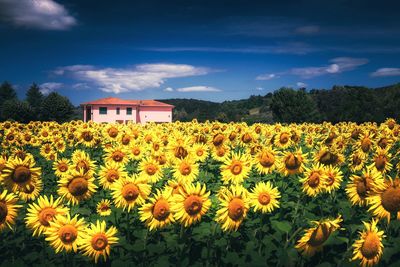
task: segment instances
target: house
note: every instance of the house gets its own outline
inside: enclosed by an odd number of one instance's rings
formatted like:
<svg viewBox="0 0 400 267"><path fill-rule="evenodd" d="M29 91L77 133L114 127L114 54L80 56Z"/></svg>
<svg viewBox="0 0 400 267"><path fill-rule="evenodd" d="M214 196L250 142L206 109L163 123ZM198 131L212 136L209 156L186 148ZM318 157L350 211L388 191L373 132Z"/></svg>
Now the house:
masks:
<svg viewBox="0 0 400 267"><path fill-rule="evenodd" d="M172 111L175 106L153 100L125 100L113 97L108 97L80 104L83 109L83 119L85 122L92 121L100 123L108 122L109 123L126 123L131 122L135 123L158 122L172 122Z"/></svg>

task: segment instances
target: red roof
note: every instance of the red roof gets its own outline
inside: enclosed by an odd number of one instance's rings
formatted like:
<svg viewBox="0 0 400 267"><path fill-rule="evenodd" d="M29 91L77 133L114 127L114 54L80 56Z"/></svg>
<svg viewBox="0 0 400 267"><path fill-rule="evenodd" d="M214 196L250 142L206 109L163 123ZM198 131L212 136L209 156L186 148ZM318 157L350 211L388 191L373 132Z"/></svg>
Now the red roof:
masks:
<svg viewBox="0 0 400 267"><path fill-rule="evenodd" d="M106 97L108 98L104 98L96 100L83 103L80 105L125 105L146 106L167 107L173 107L175 106L171 105L158 101L152 100L124 100L119 98L113 97Z"/></svg>

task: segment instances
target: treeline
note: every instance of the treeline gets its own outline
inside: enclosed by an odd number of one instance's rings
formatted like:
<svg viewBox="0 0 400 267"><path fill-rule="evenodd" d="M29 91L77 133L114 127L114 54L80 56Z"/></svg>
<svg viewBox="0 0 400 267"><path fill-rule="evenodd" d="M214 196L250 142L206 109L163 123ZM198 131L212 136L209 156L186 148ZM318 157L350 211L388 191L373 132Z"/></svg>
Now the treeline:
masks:
<svg viewBox="0 0 400 267"><path fill-rule="evenodd" d="M55 92L52 92L45 96L41 92L39 87L34 82L27 91L24 99L22 100L18 99L16 91L11 84L7 82L3 82L0 86L0 121L11 120L27 123L26 122L38 120L41 121L50 121L65 122L77 118L75 111L75 108L67 97L61 95Z"/></svg>

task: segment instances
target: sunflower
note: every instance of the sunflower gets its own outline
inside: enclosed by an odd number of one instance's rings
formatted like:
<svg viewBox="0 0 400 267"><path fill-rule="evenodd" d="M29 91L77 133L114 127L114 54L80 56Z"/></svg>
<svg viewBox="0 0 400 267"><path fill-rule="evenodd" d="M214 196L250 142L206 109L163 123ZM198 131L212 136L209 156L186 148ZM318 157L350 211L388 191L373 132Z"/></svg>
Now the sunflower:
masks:
<svg viewBox="0 0 400 267"><path fill-rule="evenodd" d="M221 162L223 162L229 154L231 149L227 146L222 145L217 147L212 147L211 153L211 157L215 160Z"/></svg>
<svg viewBox="0 0 400 267"><path fill-rule="evenodd" d="M55 153L55 149L51 143L47 143L42 146L41 145L40 151L40 155L44 157L44 158L48 160L50 159L50 155L54 154Z"/></svg>
<svg viewBox="0 0 400 267"><path fill-rule="evenodd" d="M106 199L102 199L97 205L96 208L97 213L101 216L109 216L111 213L111 204L110 200Z"/></svg>
<svg viewBox="0 0 400 267"><path fill-rule="evenodd" d="M0 232L5 229L4 228L8 227L12 230L12 225L14 225L18 210L23 206L21 205L16 204L18 200L18 197L14 194L10 192L10 193L6 190L4 190L0 195Z"/></svg>
<svg viewBox="0 0 400 267"><path fill-rule="evenodd" d="M306 230L303 236L299 239L295 248L297 249L305 256L311 257L317 252L321 250L324 244L327 240L331 234L339 228L342 221L340 214L336 219L332 220L328 219L320 221L311 221L315 226L312 227Z"/></svg>
<svg viewBox="0 0 400 267"><path fill-rule="evenodd" d="M364 164L366 160L366 156L365 155L361 150L357 149L358 150L353 151L349 158L349 167L352 172L355 172L360 170L364 168Z"/></svg>
<svg viewBox="0 0 400 267"><path fill-rule="evenodd" d="M75 132L75 135L79 143L80 143L86 146L87 147L93 147L97 144L98 138L98 136L95 129L86 127L88 128L82 128Z"/></svg>
<svg viewBox="0 0 400 267"><path fill-rule="evenodd" d="M182 181L179 181L175 179L171 179L169 180L168 180L167 184L164 189L165 190L169 191L171 195L172 196L176 194L180 194L181 192L179 191L181 191L185 192L185 188L184 185L187 184Z"/></svg>
<svg viewBox="0 0 400 267"><path fill-rule="evenodd" d="M141 205L144 203L151 191L151 187L146 180L139 178L135 176L124 178L126 179L120 179L114 183L111 187L112 192L111 193L114 203L117 208L123 208L123 210L127 209L129 213L132 208L136 205Z"/></svg>
<svg viewBox="0 0 400 267"><path fill-rule="evenodd" d="M55 250L56 253L62 252L64 250L67 252L72 251L77 252L78 246L81 244L83 231L85 227L85 223L82 218L78 219L78 215L75 215L72 219L69 213L65 215L58 215L54 216L53 220L49 221L49 226L47 227L45 232L46 238L45 238Z"/></svg>
<svg viewBox="0 0 400 267"><path fill-rule="evenodd" d="M113 184L120 179L124 179L129 175L126 171L124 166L117 163L113 161L109 161L105 163L105 166L101 166L98 174L99 178L99 182L105 190L106 189L110 189Z"/></svg>
<svg viewBox="0 0 400 267"><path fill-rule="evenodd" d="M67 174L69 170L71 165L71 161L69 159L65 158L61 158L53 163L53 169L56 176L60 178Z"/></svg>
<svg viewBox="0 0 400 267"><path fill-rule="evenodd" d="M231 183L236 184L242 183L247 176L250 172L252 166L252 162L251 157L247 154L236 153L232 153L230 156L226 158L220 168L221 170L222 179L225 184Z"/></svg>
<svg viewBox="0 0 400 267"><path fill-rule="evenodd" d="M144 151L143 147L141 143L136 141L137 142L134 142L130 145L128 151L129 149L129 154L128 154L129 159L134 160L139 160L143 157Z"/></svg>
<svg viewBox="0 0 400 267"><path fill-rule="evenodd" d="M196 182L196 185L192 184L187 184L183 186L183 190L180 190L179 193L175 194L172 199L173 205L171 206L171 210L174 214L174 218L186 227L187 227L201 220L202 216L207 212L211 205L211 201L209 198L210 192L206 192L206 186Z"/></svg>
<svg viewBox="0 0 400 267"><path fill-rule="evenodd" d="M181 181L184 183L190 183L194 181L197 177L199 174L199 165L197 164L192 160L188 158L184 158L186 159L179 159L175 160L175 164L173 167L173 175L176 180Z"/></svg>
<svg viewBox="0 0 400 267"><path fill-rule="evenodd" d="M303 154L303 153L300 147L296 152L292 152L288 151L284 153L281 157L279 169L280 172L286 176L294 174L298 174L303 172L304 170L304 165L306 164L307 160L306 158L307 154Z"/></svg>
<svg viewBox="0 0 400 267"><path fill-rule="evenodd" d="M43 183L41 179L36 179L38 180L33 180L24 187L20 189L17 193L20 199L26 202L34 200L39 196L43 188Z"/></svg>
<svg viewBox="0 0 400 267"><path fill-rule="evenodd" d="M1 175L3 170L5 169L7 161L7 156L5 155L0 155L0 182L1 180Z"/></svg>
<svg viewBox="0 0 400 267"><path fill-rule="evenodd" d="M371 169L366 168L361 175L354 175L350 176L350 181L348 182L345 190L352 204L352 205L356 205L363 206L366 204L366 199L371 193L375 192L380 189L384 188L384 181L382 175L377 170Z"/></svg>
<svg viewBox="0 0 400 267"><path fill-rule="evenodd" d="M72 154L72 168L78 171L82 170L84 175L91 177L92 177L95 171L95 165L96 167L95 161L92 161L88 153L82 150L75 150Z"/></svg>
<svg viewBox="0 0 400 267"><path fill-rule="evenodd" d="M116 163L121 165L125 165L129 160L128 153L128 151L126 147L121 145L116 145L118 146L112 146L104 149L105 153L104 157L106 162L110 161L114 161Z"/></svg>
<svg viewBox="0 0 400 267"><path fill-rule="evenodd" d="M343 175L342 172L339 167L333 166L328 166L324 168L323 181L323 190L329 193L330 193L338 189L339 189L341 183L343 179Z"/></svg>
<svg viewBox="0 0 400 267"><path fill-rule="evenodd" d="M273 142L275 146L281 149L285 149L289 147L292 143L290 130L288 129L282 129L281 132L277 133L274 137L274 138Z"/></svg>
<svg viewBox="0 0 400 267"><path fill-rule="evenodd" d="M220 207L216 213L216 221L220 224L223 231L236 231L239 227L243 221L247 214L249 207L248 197L248 193L246 189L242 186L238 185L234 185L229 188L222 187L219 192L218 196L220 203Z"/></svg>
<svg viewBox="0 0 400 267"><path fill-rule="evenodd" d="M140 161L138 169L141 173L139 174L141 178L146 180L150 183L155 183L159 181L162 177L163 173L160 166L156 160L151 158L145 158Z"/></svg>
<svg viewBox="0 0 400 267"><path fill-rule="evenodd" d="M392 179L386 180L386 181L383 187L376 190L376 193L371 195L367 197L367 201L370 206L368 210L372 212L372 214L380 219L385 218L390 222L391 216L392 213L397 215L397 218L400 219L400 178Z"/></svg>
<svg viewBox="0 0 400 267"><path fill-rule="evenodd" d="M39 236L44 233L49 226L51 221L53 220L56 215L66 215L70 210L62 204L61 198L54 200L52 194L49 199L47 196L40 196L36 202L29 205L27 209L27 213L25 218L26 226L33 231L33 236Z"/></svg>
<svg viewBox="0 0 400 267"><path fill-rule="evenodd" d="M171 210L172 202L172 197L168 191L161 191L157 189L156 193L153 197L149 198L149 203L144 204L143 206L139 208L140 220L143 221L150 230L154 230L160 228L162 228L174 222L174 218L173 214Z"/></svg>
<svg viewBox="0 0 400 267"><path fill-rule="evenodd" d="M306 193L309 196L313 197L317 195L322 192L324 188L324 184L323 179L325 172L325 168L321 165L318 162L317 164L313 164L311 168L305 168L304 176L305 177L299 180L302 184L302 191Z"/></svg>
<svg viewBox="0 0 400 267"><path fill-rule="evenodd" d="M103 127L103 132L102 136L105 138L109 141L115 141L120 137L121 133L121 132L116 124L108 124L104 129Z"/></svg>
<svg viewBox="0 0 400 267"><path fill-rule="evenodd" d="M95 224L91 223L86 229L82 236L82 242L78 249L82 250L84 256L93 257L96 264L102 255L104 261L106 261L110 254L110 249L112 245L117 244L119 239L116 236L117 232L118 232L116 227L112 226L106 229L106 222L97 220Z"/></svg>
<svg viewBox="0 0 400 267"><path fill-rule="evenodd" d="M62 177L58 182L59 187L57 191L59 195L63 198L67 199L68 203L75 205L82 201L90 198L95 191L96 191L97 187L94 183L94 177L89 177L84 174L82 169L79 171L73 171L67 176Z"/></svg>
<svg viewBox="0 0 400 267"><path fill-rule="evenodd" d="M314 158L314 162L318 162L323 165L327 166L330 165L336 166L341 164L344 160L344 156L336 150L332 148L329 148L325 146L323 146L315 153Z"/></svg>
<svg viewBox="0 0 400 267"><path fill-rule="evenodd" d="M359 239L354 242L353 247L353 255L352 260L361 260L361 267L367 267L372 266L378 263L381 257L383 252L383 248L382 239L385 238L384 231L380 231L377 227L378 220L372 220L371 223L363 222L364 226L365 226L365 230L359 232Z"/></svg>
<svg viewBox="0 0 400 267"><path fill-rule="evenodd" d="M208 148L207 145L198 143L197 143L193 145L193 156L196 162L204 162L207 158L209 154Z"/></svg>
<svg viewBox="0 0 400 267"><path fill-rule="evenodd" d="M364 133L366 134L360 135L357 146L361 149L361 151L367 155L372 149L373 145L373 140L372 136L368 133Z"/></svg>
<svg viewBox="0 0 400 267"><path fill-rule="evenodd" d="M263 213L271 213L275 208L279 208L279 199L281 196L278 188L274 187L270 181L265 182L267 183L261 182L257 183L249 195L250 207L251 205L256 213L259 209Z"/></svg>
<svg viewBox="0 0 400 267"><path fill-rule="evenodd" d="M35 167L35 162L28 157L23 160L17 158L9 159L6 164L2 172L1 179L3 183L8 189L13 191L17 191L21 190L29 185L33 181L35 181L39 179L41 175L41 167Z"/></svg>
<svg viewBox="0 0 400 267"><path fill-rule="evenodd" d="M277 164L277 153L274 149L270 148L262 148L256 155L253 161L253 166L254 164L255 168L259 174L263 175L271 173L276 168Z"/></svg>
<svg viewBox="0 0 400 267"><path fill-rule="evenodd" d="M390 159L392 155L388 152L388 149L383 149L378 147L373 158L373 162L374 161L369 167L370 168L375 168L375 169L383 174L385 174L391 170L392 166L391 162L390 164Z"/></svg>

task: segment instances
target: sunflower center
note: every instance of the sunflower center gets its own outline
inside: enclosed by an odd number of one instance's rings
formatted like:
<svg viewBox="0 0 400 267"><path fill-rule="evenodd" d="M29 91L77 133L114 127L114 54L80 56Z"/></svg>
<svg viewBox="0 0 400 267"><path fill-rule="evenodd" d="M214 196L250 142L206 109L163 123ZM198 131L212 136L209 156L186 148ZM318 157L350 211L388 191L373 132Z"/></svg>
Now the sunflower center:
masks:
<svg viewBox="0 0 400 267"><path fill-rule="evenodd" d="M369 151L372 144L371 140L368 138L364 138L361 143L361 148L364 152L368 152Z"/></svg>
<svg viewBox="0 0 400 267"><path fill-rule="evenodd" d="M154 205L153 210L153 217L159 221L163 221L167 219L170 213L170 210L169 205L167 201L163 199L159 199Z"/></svg>
<svg viewBox="0 0 400 267"><path fill-rule="evenodd" d="M370 178L366 178L364 181L364 179L358 182L356 187L357 191L357 193L360 197L364 198L366 197L368 192L371 188L370 181L371 183Z"/></svg>
<svg viewBox="0 0 400 267"><path fill-rule="evenodd" d="M382 205L385 209L386 210L390 212L396 212L400 211L400 188L389 187L389 188L384 191L381 196L381 201Z"/></svg>
<svg viewBox="0 0 400 267"><path fill-rule="evenodd" d="M85 173L89 171L89 167L87 162L84 160L80 160L76 165L76 170L79 171L80 169L84 169L83 170Z"/></svg>
<svg viewBox="0 0 400 267"><path fill-rule="evenodd" d="M110 137L115 138L118 134L118 129L114 128L116 127L111 127L108 131L108 133Z"/></svg>
<svg viewBox="0 0 400 267"><path fill-rule="evenodd" d="M123 145L128 145L130 142L130 137L129 136L125 136L121 139L123 140L121 141Z"/></svg>
<svg viewBox="0 0 400 267"><path fill-rule="evenodd" d="M78 177L71 180L68 185L68 189L71 194L76 197L81 196L83 196L88 190L88 182L85 178L81 177Z"/></svg>
<svg viewBox="0 0 400 267"><path fill-rule="evenodd" d="M252 140L252 138L250 134L249 133L245 133L242 137L241 140L242 138L242 142L246 144L251 142Z"/></svg>
<svg viewBox="0 0 400 267"><path fill-rule="evenodd" d="M68 169L68 165L65 163L63 162L58 165L58 170L61 172L66 172Z"/></svg>
<svg viewBox="0 0 400 267"><path fill-rule="evenodd" d="M107 176L107 181L111 183L115 182L114 181L119 179L119 174L117 170L111 169L109 171L108 169Z"/></svg>
<svg viewBox="0 0 400 267"><path fill-rule="evenodd" d="M146 170L147 174L152 175L154 175L157 171L156 165L155 167L153 164L149 164L151 165L146 166Z"/></svg>
<svg viewBox="0 0 400 267"><path fill-rule="evenodd" d="M338 156L328 151L327 151L323 153L323 154L320 158L320 163L324 164L325 165L331 165L336 163L338 159Z"/></svg>
<svg viewBox="0 0 400 267"><path fill-rule="evenodd" d="M244 204L243 200L239 198L234 198L229 202L228 209L228 215L232 220L236 221L240 220L243 216L245 207Z"/></svg>
<svg viewBox="0 0 400 267"><path fill-rule="evenodd" d="M196 151L197 156L202 156L204 153L202 149L200 149Z"/></svg>
<svg viewBox="0 0 400 267"><path fill-rule="evenodd" d="M180 146L176 148L175 147L174 154L176 158L186 158L188 154L188 152L184 147Z"/></svg>
<svg viewBox="0 0 400 267"><path fill-rule="evenodd" d="M164 165L167 161L167 159L165 155L160 155L156 157L156 159L160 165Z"/></svg>
<svg viewBox="0 0 400 267"><path fill-rule="evenodd" d="M133 201L137 199L140 193L139 189L135 184L129 183L124 186L122 190L122 194L123 198L127 201Z"/></svg>
<svg viewBox="0 0 400 267"><path fill-rule="evenodd" d="M191 166L188 164L183 162L180 166L179 169L181 174L184 175L189 175L191 172Z"/></svg>
<svg viewBox="0 0 400 267"><path fill-rule="evenodd" d="M378 171L380 171L384 170L386 165L386 161L387 161L385 156L381 155L379 155L379 156L375 158L375 166Z"/></svg>
<svg viewBox="0 0 400 267"><path fill-rule="evenodd" d="M313 188L319 187L318 186L320 182L320 174L317 172L313 172L309 177L307 181L308 185Z"/></svg>
<svg viewBox="0 0 400 267"><path fill-rule="evenodd" d="M6 138L7 138L8 141L13 141L15 137L14 136L13 134L8 134Z"/></svg>
<svg viewBox="0 0 400 267"><path fill-rule="evenodd" d="M235 161L235 163L234 161L230 167L230 171L231 169L232 174L237 175L239 175L242 171L242 163L238 161Z"/></svg>
<svg viewBox="0 0 400 267"><path fill-rule="evenodd" d="M262 166L265 167L270 167L274 164L275 160L274 155L270 154L272 153L264 152L266 153L262 153L262 154L259 161Z"/></svg>
<svg viewBox="0 0 400 267"><path fill-rule="evenodd" d="M225 155L226 152L224 148L220 147L222 148L218 148L216 152L217 156L221 157Z"/></svg>
<svg viewBox="0 0 400 267"><path fill-rule="evenodd" d="M8 214L8 208L6 203L2 202L0 202L0 223L3 223L5 221Z"/></svg>
<svg viewBox="0 0 400 267"><path fill-rule="evenodd" d="M308 242L311 246L316 247L321 245L328 239L331 232L326 224L320 224L312 233Z"/></svg>
<svg viewBox="0 0 400 267"><path fill-rule="evenodd" d="M378 142L378 146L384 149L386 148L388 144L388 140L385 138L381 138Z"/></svg>
<svg viewBox="0 0 400 267"><path fill-rule="evenodd" d="M58 233L60 240L65 244L70 244L74 242L76 240L77 236L78 233L76 228L72 225L67 224L67 225L62 226L59 230Z"/></svg>
<svg viewBox="0 0 400 267"><path fill-rule="evenodd" d="M271 199L270 194L267 193L267 192L263 192L259 194L258 199L259 203L263 205L265 205L269 204Z"/></svg>
<svg viewBox="0 0 400 267"><path fill-rule="evenodd" d="M364 257L368 259L372 259L376 256L378 255L380 246L380 240L378 236L375 233L369 232L365 238L365 240L361 248L361 252Z"/></svg>
<svg viewBox="0 0 400 267"><path fill-rule="evenodd" d="M123 153L120 151L115 151L114 153L113 151L112 158L113 160L117 162L121 162L122 161L124 157L124 153Z"/></svg>
<svg viewBox="0 0 400 267"><path fill-rule="evenodd" d="M214 136L213 141L213 145L215 146L219 146L223 143L224 139L224 135L220 134L218 134Z"/></svg>
<svg viewBox="0 0 400 267"><path fill-rule="evenodd" d="M332 186L335 181L335 177L332 173L328 173L327 178L327 184L328 186Z"/></svg>
<svg viewBox="0 0 400 267"><path fill-rule="evenodd" d="M289 141L290 137L288 133L282 133L280 136L279 141L281 144L285 144Z"/></svg>
<svg viewBox="0 0 400 267"><path fill-rule="evenodd" d="M82 136L85 141L88 142L92 141L94 137L93 136L90 132L86 131L82 133Z"/></svg>
<svg viewBox="0 0 400 267"><path fill-rule="evenodd" d="M48 207L41 210L38 217L39 217L39 221L41 224L42 225L46 226L50 226L50 223L48 222L52 221L53 217L56 215L56 211L55 209L51 207Z"/></svg>
<svg viewBox="0 0 400 267"><path fill-rule="evenodd" d="M138 156L140 153L140 149L136 147L132 150L132 153L136 156Z"/></svg>
<svg viewBox="0 0 400 267"><path fill-rule="evenodd" d="M195 195L191 195L185 199L184 203L184 207L187 213L192 216L197 214L201 211L202 207L202 201L200 197Z"/></svg>
<svg viewBox="0 0 400 267"><path fill-rule="evenodd" d="M31 178L31 172L29 168L24 166L18 166L14 171L12 178L13 181L18 184L22 184L29 181Z"/></svg>
<svg viewBox="0 0 400 267"><path fill-rule="evenodd" d="M300 161L295 155L291 154L286 158L285 163L285 165L287 169L292 170L296 170L300 167L301 163Z"/></svg>
<svg viewBox="0 0 400 267"><path fill-rule="evenodd" d="M109 206L106 204L102 204L100 208L101 211L104 212L110 210Z"/></svg>
<svg viewBox="0 0 400 267"><path fill-rule="evenodd" d="M97 233L99 234L95 234L92 238L91 243L92 248L97 251L101 251L105 249L106 248L108 244L108 240L106 236L107 235L105 235L101 233Z"/></svg>
<svg viewBox="0 0 400 267"><path fill-rule="evenodd" d="M353 155L352 160L353 165L357 166L361 164L362 163L362 159L357 155Z"/></svg>

